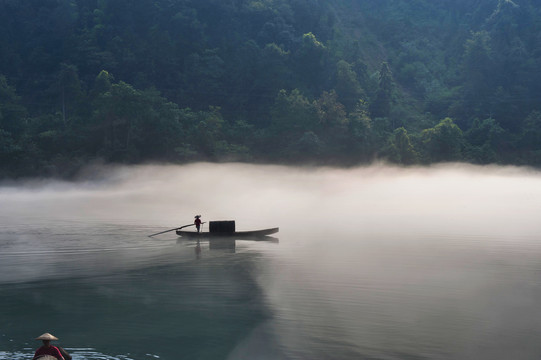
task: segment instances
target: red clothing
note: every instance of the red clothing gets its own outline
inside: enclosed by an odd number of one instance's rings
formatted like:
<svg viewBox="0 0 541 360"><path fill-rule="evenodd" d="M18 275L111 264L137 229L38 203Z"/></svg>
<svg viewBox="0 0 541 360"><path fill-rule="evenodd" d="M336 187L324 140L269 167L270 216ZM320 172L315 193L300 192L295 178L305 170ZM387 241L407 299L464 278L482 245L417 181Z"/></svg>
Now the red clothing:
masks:
<svg viewBox="0 0 541 360"><path fill-rule="evenodd" d="M34 357L35 360L38 356L49 355L56 357L58 359L64 359L61 354L58 348L52 345L48 347L43 346L36 350Z"/></svg>
<svg viewBox="0 0 541 360"><path fill-rule="evenodd" d="M198 233L200 230L200 226L202 222L201 222L200 218L196 218L194 222L194 223L196 227Z"/></svg>

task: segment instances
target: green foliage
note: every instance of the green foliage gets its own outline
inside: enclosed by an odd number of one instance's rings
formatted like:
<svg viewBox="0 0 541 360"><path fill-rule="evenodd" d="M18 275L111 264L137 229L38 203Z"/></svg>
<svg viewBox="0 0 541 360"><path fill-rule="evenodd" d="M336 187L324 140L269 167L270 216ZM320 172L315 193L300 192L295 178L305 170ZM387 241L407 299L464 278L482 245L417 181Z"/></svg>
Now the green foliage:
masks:
<svg viewBox="0 0 541 360"><path fill-rule="evenodd" d="M541 112L535 111L530 113L526 119L525 119L523 128L521 132L521 139L520 143L522 147L526 149L537 150L541 150Z"/></svg>
<svg viewBox="0 0 541 360"><path fill-rule="evenodd" d="M103 70L102 70L95 79L94 86L91 93L92 97L95 98L110 91L111 90L113 78L112 77L107 71Z"/></svg>
<svg viewBox="0 0 541 360"><path fill-rule="evenodd" d="M26 110L20 103L20 98L16 93L15 88L9 85L5 76L0 75L0 129L8 133L12 136L19 137L22 133L26 125Z"/></svg>
<svg viewBox="0 0 541 360"><path fill-rule="evenodd" d="M541 166L541 112L535 111L528 115L524 122L524 125L521 132L516 146L518 149L520 158L524 163L537 166Z"/></svg>
<svg viewBox="0 0 541 360"><path fill-rule="evenodd" d="M8 168L9 170L8 164L12 167L16 165L17 157L22 149L18 146L16 142L13 138L10 133L0 129L0 161L3 165L0 171L0 175L5 176L9 174Z"/></svg>
<svg viewBox="0 0 541 360"><path fill-rule="evenodd" d="M466 146L466 156L471 162L484 164L501 162L503 153L506 148L506 132L494 119L490 118L482 121L482 122L476 119L475 120L471 128L466 132L465 137L467 141Z"/></svg>
<svg viewBox="0 0 541 360"><path fill-rule="evenodd" d="M325 71L324 65L325 57L327 54L327 49L316 37L313 33L310 32L302 35L302 39L301 46L295 54L295 72L306 89L313 94L317 92L323 79L323 75Z"/></svg>
<svg viewBox="0 0 541 360"><path fill-rule="evenodd" d="M391 110L392 99L393 91L393 80L391 71L387 62L383 62L380 69L379 73L379 77L378 86L374 99L371 106L371 113L373 117L385 117L389 115Z"/></svg>
<svg viewBox="0 0 541 360"><path fill-rule="evenodd" d="M357 73L356 73L351 64L343 60L339 60L337 64L337 70L336 91L339 95L341 101L347 108L352 110L359 100L360 99L365 97L365 93L360 84Z"/></svg>
<svg viewBox="0 0 541 360"><path fill-rule="evenodd" d="M404 165L445 161L541 165L541 71L541 6L533 0L428 1L325 1L291 0L217 1L56 0L52 1L0 1L0 142L1 176L37 174L68 175L90 160L99 159L108 162L137 163L147 161L233 161L312 162L339 164L356 164L383 158Z"/></svg>
<svg viewBox="0 0 541 360"><path fill-rule="evenodd" d="M489 111L488 107L490 103L490 99L494 92L494 74L496 70L494 63L492 50L490 46L491 39L489 33L485 31L472 33L472 37L466 41L462 69L463 67L464 80L465 110L479 116L486 116Z"/></svg>
<svg viewBox="0 0 541 360"><path fill-rule="evenodd" d="M122 81L111 86L110 90L100 95L95 102L95 110L90 129L93 133L93 141L91 145L100 144L94 150L100 156L112 161L127 161L131 162L149 159L164 159L173 160L177 143L184 135L181 130L180 119L181 113L176 104L167 101L155 90L139 91ZM145 153L141 154L143 148Z"/></svg>
<svg viewBox="0 0 541 360"><path fill-rule="evenodd" d="M287 91L282 89L279 92L275 100L274 106L271 110L272 125L275 131L292 133L290 132L303 133L307 130L312 130L317 127L318 119L318 115L317 108L298 89L294 89L288 93Z"/></svg>
<svg viewBox="0 0 541 360"><path fill-rule="evenodd" d="M402 127L395 129L389 140L389 145L385 152L388 156L388 159L393 162L406 165L409 165L417 163L419 159L419 154L415 150L406 129Z"/></svg>
<svg viewBox="0 0 541 360"><path fill-rule="evenodd" d="M321 95L319 99L314 103L319 119L319 123L322 127L327 129L330 128L342 127L346 125L348 120L346 116L346 112L344 106L338 101L336 92L333 90L329 92L324 91Z"/></svg>
<svg viewBox="0 0 541 360"><path fill-rule="evenodd" d="M438 123L435 127L423 130L420 135L424 153L423 151L424 160L428 162L449 161L456 161L461 160L463 144L463 134L461 129L449 118L445 118Z"/></svg>
<svg viewBox="0 0 541 360"><path fill-rule="evenodd" d="M288 152L291 160L296 162L309 161L320 156L324 153L325 149L325 145L315 133L311 131L307 131L299 138L291 144L288 148Z"/></svg>

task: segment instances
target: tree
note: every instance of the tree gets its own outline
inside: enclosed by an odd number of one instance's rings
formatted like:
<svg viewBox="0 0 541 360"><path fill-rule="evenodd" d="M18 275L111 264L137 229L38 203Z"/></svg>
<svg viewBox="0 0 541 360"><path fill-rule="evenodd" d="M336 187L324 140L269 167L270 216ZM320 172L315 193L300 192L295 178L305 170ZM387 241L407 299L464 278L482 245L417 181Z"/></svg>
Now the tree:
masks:
<svg viewBox="0 0 541 360"><path fill-rule="evenodd" d="M102 94L96 100L93 126L89 129L95 132L93 136L88 138L90 147L99 155L110 161L130 162L151 159L167 158L171 160L175 159L175 149L183 139L184 135L180 125L180 111L177 105L169 102L153 89L142 91L138 90L123 81L112 85L110 91Z"/></svg>
<svg viewBox="0 0 541 360"><path fill-rule="evenodd" d="M110 73L105 70L102 70L98 75L95 80L94 82L94 86L91 92L92 98L95 98L102 94L103 94L111 90L113 79L112 75L108 74Z"/></svg>
<svg viewBox="0 0 541 360"><path fill-rule="evenodd" d="M337 71L336 90L342 103L346 106L347 109L352 110L357 103L359 99L363 97L364 93L357 78L357 73L353 69L352 65L343 60L339 60L337 64Z"/></svg>
<svg viewBox="0 0 541 360"><path fill-rule="evenodd" d="M0 130L0 162L2 165L0 168L0 176L4 177L5 176L10 175L10 170L17 165L18 160L19 161L18 157L21 153L21 148L17 144L10 133L1 129Z"/></svg>
<svg viewBox="0 0 541 360"><path fill-rule="evenodd" d="M192 132L190 137L194 139L193 145L200 155L207 159L214 160L219 159L222 154L225 155L224 153L227 148L227 144L222 136L222 129L224 125L224 121L219 107L210 107L208 111L201 111L197 113L195 127L191 128Z"/></svg>
<svg viewBox="0 0 541 360"><path fill-rule="evenodd" d="M348 159L353 162L361 161L365 162L370 160L373 156L374 150L374 138L372 128L372 121L370 117L367 102L360 100L356 103L355 110L348 114L348 138L346 150Z"/></svg>
<svg viewBox="0 0 541 360"><path fill-rule="evenodd" d="M527 164L538 166L541 166L541 112L537 111L532 111L524 121L524 125L520 134L517 146L520 150L522 160Z"/></svg>
<svg viewBox="0 0 541 360"><path fill-rule="evenodd" d="M329 92L324 91L321 95L320 98L315 101L314 105L317 111L318 116L319 120L319 124L325 129L330 128L343 126L347 125L348 120L346 116L346 112L344 106L338 101L338 97L336 91L332 90Z"/></svg>
<svg viewBox="0 0 541 360"><path fill-rule="evenodd" d="M220 56L217 48L204 50L201 54L195 53L188 57L186 62L185 81L183 91L192 101L194 105L198 105L203 108L209 105L219 106L223 100L224 95L223 80L225 74L224 61Z"/></svg>
<svg viewBox="0 0 541 360"><path fill-rule="evenodd" d="M305 133L309 131L314 131L318 126L318 117L317 110L312 102L305 97L299 89L293 89L289 93L283 89L278 92L270 112L271 118L271 123L268 129L262 134L260 143L258 146L259 151L267 157L272 153L278 156L283 156L288 154L288 147L295 143Z"/></svg>
<svg viewBox="0 0 541 360"><path fill-rule="evenodd" d="M307 90L311 91L312 93L317 92L323 81L325 73L323 63L327 50L324 44L320 42L312 32L303 34L300 47L295 54L295 73L300 76L300 80Z"/></svg>
<svg viewBox="0 0 541 360"><path fill-rule="evenodd" d="M314 102L314 106L317 111L319 122L318 130L319 138L323 140L326 144L330 154L336 157L339 154L344 154L346 150L349 136L348 129L348 121L349 121L344 105L339 102L338 103L336 91L332 90L329 92L323 91L320 97Z"/></svg>
<svg viewBox="0 0 541 360"><path fill-rule="evenodd" d="M319 160L321 156L325 150L325 144L315 133L311 131L307 131L299 138L295 141L290 144L287 149L288 153L288 158L292 161L296 162L309 161Z"/></svg>
<svg viewBox="0 0 541 360"><path fill-rule="evenodd" d="M70 109L80 109L81 107L80 103L84 95L82 89L78 74L78 70L74 65L66 64L61 64L61 69L58 75L57 83L55 85L61 101L61 109L63 122L66 124L67 120L67 114Z"/></svg>
<svg viewBox="0 0 541 360"><path fill-rule="evenodd" d="M274 127L275 131L291 133L292 132L303 133L307 130L312 130L317 126L318 120L318 115L317 108L303 95L299 89L294 89L289 92L282 89L278 93L271 111L272 126Z"/></svg>
<svg viewBox="0 0 541 360"><path fill-rule="evenodd" d="M290 56L290 51L286 51L281 47L274 43L268 43L263 49L261 55L258 73L256 77L256 88L266 94L268 89L274 93L283 88L289 87L291 79L291 71L288 67L288 63Z"/></svg>
<svg viewBox="0 0 541 360"><path fill-rule="evenodd" d="M491 108L490 103L494 88L494 79L498 76L494 63L492 51L490 44L491 40L490 34L485 31L473 32L470 38L466 41L464 54L462 63L464 87L464 97L465 113L468 113L479 116L491 116Z"/></svg>
<svg viewBox="0 0 541 360"><path fill-rule="evenodd" d="M418 160L419 156L411 142L411 141L406 129L402 127L395 129L395 130L389 140L389 144L386 152L390 160L394 162L406 165L410 165L416 163Z"/></svg>
<svg viewBox="0 0 541 360"><path fill-rule="evenodd" d="M372 101L370 109L372 118L381 117L387 117L390 113L392 101L393 85L392 73L389 66L387 62L383 62L380 69L379 74L379 78L378 87L375 96L374 100Z"/></svg>
<svg viewBox="0 0 541 360"><path fill-rule="evenodd" d="M524 121L524 123L521 134L521 139L520 143L522 147L527 149L534 150L541 150L541 111L532 111Z"/></svg>
<svg viewBox="0 0 541 360"><path fill-rule="evenodd" d="M0 130L3 130L8 133L10 137L13 136L16 138L20 136L25 131L27 112L26 108L20 104L21 99L17 94L15 88L9 85L5 76L0 75ZM8 137L8 134L3 135Z"/></svg>
<svg viewBox="0 0 541 360"><path fill-rule="evenodd" d="M477 163L487 164L497 162L501 160L501 156L508 147L504 138L507 135L505 131L494 118L489 118L482 121L475 119L472 126L465 134L466 145L465 150L465 155L468 160Z"/></svg>
<svg viewBox="0 0 541 360"><path fill-rule="evenodd" d="M462 130L449 118L445 118L438 123L435 127L423 130L421 133L421 140L424 151L423 153L425 161L431 162L452 161L456 161L460 160L462 156L463 138Z"/></svg>

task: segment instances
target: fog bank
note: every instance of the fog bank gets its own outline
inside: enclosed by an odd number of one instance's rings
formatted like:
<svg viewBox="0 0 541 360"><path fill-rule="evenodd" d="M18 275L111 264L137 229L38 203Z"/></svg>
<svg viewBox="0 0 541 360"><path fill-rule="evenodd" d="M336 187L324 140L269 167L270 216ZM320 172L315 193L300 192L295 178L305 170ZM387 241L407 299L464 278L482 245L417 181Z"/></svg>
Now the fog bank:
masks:
<svg viewBox="0 0 541 360"><path fill-rule="evenodd" d="M22 218L58 219L85 218L91 221L120 221L147 227L170 227L191 223L195 214L202 214L204 220L235 219L239 229L281 226L281 232L300 234L307 228L325 233L376 233L380 232L449 233L509 236L535 236L541 234L541 226L537 219L541 209L541 173L522 168L510 167L483 167L452 164L425 168L401 168L379 165L349 169L319 168L306 168L237 164L216 164L201 163L183 166L164 166L158 165L92 168L86 171L88 178L73 183L43 180L0 187L1 216L6 222Z"/></svg>

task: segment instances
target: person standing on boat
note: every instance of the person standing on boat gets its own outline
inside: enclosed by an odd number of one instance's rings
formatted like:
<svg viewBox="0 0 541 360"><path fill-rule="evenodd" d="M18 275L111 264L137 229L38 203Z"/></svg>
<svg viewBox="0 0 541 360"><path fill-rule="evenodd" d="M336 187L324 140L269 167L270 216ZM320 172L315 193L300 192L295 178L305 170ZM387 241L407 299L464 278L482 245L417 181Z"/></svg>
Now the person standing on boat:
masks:
<svg viewBox="0 0 541 360"><path fill-rule="evenodd" d="M60 360L66 360L59 349L59 348L50 344L51 340L57 340L59 339L49 333L45 333L36 338L36 340L42 340L44 345L37 349L33 358L33 359L37 359L43 356L52 356ZM71 359L71 356L68 358Z"/></svg>
<svg viewBox="0 0 541 360"><path fill-rule="evenodd" d="M202 223L200 217L201 219L201 215L197 215L196 214L194 223L195 225L198 233L199 231L200 233L200 229L201 223Z"/></svg>

